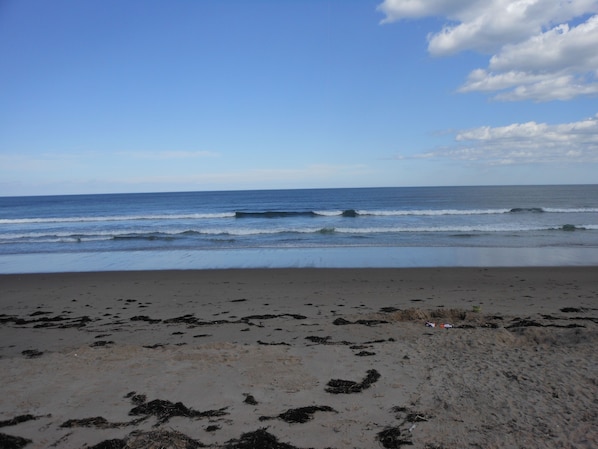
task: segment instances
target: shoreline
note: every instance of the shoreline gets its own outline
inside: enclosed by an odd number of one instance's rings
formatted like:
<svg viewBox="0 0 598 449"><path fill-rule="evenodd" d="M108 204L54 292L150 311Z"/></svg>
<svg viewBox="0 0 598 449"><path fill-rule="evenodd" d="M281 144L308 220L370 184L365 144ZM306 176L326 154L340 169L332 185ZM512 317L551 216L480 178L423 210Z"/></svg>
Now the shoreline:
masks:
<svg viewBox="0 0 598 449"><path fill-rule="evenodd" d="M335 247L301 248L250 248L230 250L166 250L53 253L11 254L0 255L0 273L7 274L58 272L135 271L158 270L248 269L292 268L407 268L464 267L468 268L491 267L525 267L598 266L598 252L595 247L465 247Z"/></svg>
<svg viewBox="0 0 598 449"><path fill-rule="evenodd" d="M400 447L408 443L419 449L464 447L505 448L595 447L598 443L598 386L595 381L598 332L598 266L570 267L471 268L257 269L135 271L0 275L0 439L11 435L28 440L25 449L52 447L140 447L142 438L160 440L196 442L215 448L241 448L248 439L276 442L282 448ZM453 329L427 328L426 322L453 324Z"/></svg>

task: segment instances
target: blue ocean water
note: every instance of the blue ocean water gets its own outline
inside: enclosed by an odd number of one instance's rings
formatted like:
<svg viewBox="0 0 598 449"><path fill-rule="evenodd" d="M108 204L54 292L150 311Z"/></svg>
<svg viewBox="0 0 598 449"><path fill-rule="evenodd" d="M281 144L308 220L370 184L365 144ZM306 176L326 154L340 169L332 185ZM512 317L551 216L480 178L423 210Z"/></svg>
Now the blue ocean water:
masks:
<svg viewBox="0 0 598 449"><path fill-rule="evenodd" d="M21 197L0 197L0 272L184 268L215 268L244 266L405 266L432 265L549 264L552 256L555 264L595 264L598 260L598 185L572 186L519 186L379 188L159 193ZM488 253L498 261L488 261Z"/></svg>

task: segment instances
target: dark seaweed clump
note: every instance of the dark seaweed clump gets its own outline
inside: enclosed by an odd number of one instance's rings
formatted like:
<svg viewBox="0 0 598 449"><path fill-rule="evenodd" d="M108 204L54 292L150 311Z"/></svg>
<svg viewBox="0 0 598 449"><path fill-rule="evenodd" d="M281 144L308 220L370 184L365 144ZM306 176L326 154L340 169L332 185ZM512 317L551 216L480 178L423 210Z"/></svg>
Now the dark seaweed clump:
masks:
<svg viewBox="0 0 598 449"><path fill-rule="evenodd" d="M38 419L41 417L40 416L36 416L29 414L25 414L27 415L20 415L8 420L6 420L0 421L0 427L14 426L23 422L25 422Z"/></svg>
<svg viewBox="0 0 598 449"><path fill-rule="evenodd" d="M276 417L268 417L264 416L260 417L260 421L268 420L277 418L282 420L288 423L304 423L312 419L314 413L318 411L331 412L337 412L329 406L308 406L294 409L290 409L282 413Z"/></svg>
<svg viewBox="0 0 598 449"><path fill-rule="evenodd" d="M218 410L199 411L186 407L183 403L179 402L174 403L170 401L158 399L146 402L146 396L132 392L124 396L130 399L136 406L130 410L129 415L134 416L139 416L141 417L128 422L112 423L101 417L97 417L78 419L72 419L61 424L61 427L81 427L110 428L118 428L137 424L147 419L151 416L155 416L158 420L155 426L166 423L173 417L201 418L212 417L220 417L228 414L225 407Z"/></svg>
<svg viewBox="0 0 598 449"><path fill-rule="evenodd" d="M389 427L382 431L377 434L377 438L383 447L388 449L392 449L399 448L404 445L413 445L411 439L404 435L403 431L398 427Z"/></svg>
<svg viewBox="0 0 598 449"><path fill-rule="evenodd" d="M202 443L176 431L156 430L157 431L145 432L135 431L131 433L129 437L125 439L116 439L106 440L90 448L91 449L122 449L129 448L133 449L158 448L196 449L205 447Z"/></svg>
<svg viewBox="0 0 598 449"><path fill-rule="evenodd" d="M324 391L334 394L343 394L358 393L368 388L381 377L380 373L375 369L367 370L367 376L360 382L351 381L349 380L333 379L328 382L328 387Z"/></svg>
<svg viewBox="0 0 598 449"><path fill-rule="evenodd" d="M100 416L96 417L87 418L79 419L75 419L67 420L59 426L64 428L81 427L93 427L101 429L120 428L132 425L135 425L147 419L147 417L145 417L127 422L112 423Z"/></svg>
<svg viewBox="0 0 598 449"><path fill-rule="evenodd" d="M23 350L21 354L28 358L36 358L41 356L42 354L43 356L43 352L35 349L32 349L28 350Z"/></svg>
<svg viewBox="0 0 598 449"><path fill-rule="evenodd" d="M228 414L224 411L227 407L217 410L211 410L203 412L194 410L187 407L181 402L174 403L167 400L156 399L146 403L145 402L140 404L129 412L129 415L137 416L141 415L146 416L156 416L158 420L157 425L164 424L172 418L177 416L191 418L218 417L226 415Z"/></svg>
<svg viewBox="0 0 598 449"><path fill-rule="evenodd" d="M361 351L357 353L354 355L362 357L367 356L373 356L377 354L375 352L367 351Z"/></svg>
<svg viewBox="0 0 598 449"><path fill-rule="evenodd" d="M226 443L224 447L226 449L298 449L297 447L286 443L279 442L277 438L262 428L255 431L242 434L240 438L236 440L231 440Z"/></svg>
<svg viewBox="0 0 598 449"><path fill-rule="evenodd" d="M332 322L335 325L343 325L358 324L368 326L373 326L381 324L387 324L388 322L389 321L379 320L370 320L360 319L356 321L352 322L343 318L338 318Z"/></svg>
<svg viewBox="0 0 598 449"><path fill-rule="evenodd" d="M20 449L27 445L32 441L21 437L4 434L0 432L0 448L5 449Z"/></svg>
<svg viewBox="0 0 598 449"><path fill-rule="evenodd" d="M124 449L126 446L126 440L122 439L113 439L109 440L106 440L101 442L96 445L93 446L89 449Z"/></svg>
<svg viewBox="0 0 598 449"><path fill-rule="evenodd" d="M587 311L587 309L583 308L568 307L565 307L560 309L560 311L564 313L578 313Z"/></svg>

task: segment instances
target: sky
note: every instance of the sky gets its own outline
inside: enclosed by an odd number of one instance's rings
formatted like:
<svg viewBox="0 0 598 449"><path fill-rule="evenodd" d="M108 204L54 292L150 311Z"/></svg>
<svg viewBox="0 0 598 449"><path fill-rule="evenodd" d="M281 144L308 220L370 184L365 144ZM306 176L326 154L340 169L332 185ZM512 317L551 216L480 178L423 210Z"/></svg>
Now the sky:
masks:
<svg viewBox="0 0 598 449"><path fill-rule="evenodd" d="M597 183L598 175L598 0L101 0L0 0L0 196L24 195L347 187Z"/></svg>

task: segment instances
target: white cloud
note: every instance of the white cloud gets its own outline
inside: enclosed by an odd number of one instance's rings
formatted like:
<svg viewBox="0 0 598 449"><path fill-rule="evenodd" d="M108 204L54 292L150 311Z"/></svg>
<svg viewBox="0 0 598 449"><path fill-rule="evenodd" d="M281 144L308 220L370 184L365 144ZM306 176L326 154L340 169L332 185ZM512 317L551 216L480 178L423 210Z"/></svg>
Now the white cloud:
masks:
<svg viewBox="0 0 598 449"><path fill-rule="evenodd" d="M553 125L533 122L517 123L501 127L481 127L459 132L455 135L456 146L442 148L416 156L418 158L440 158L479 163L489 165L507 165L536 163L598 163L598 113L596 116L577 122Z"/></svg>
<svg viewBox="0 0 598 449"><path fill-rule="evenodd" d="M437 16L445 17L449 21L440 31L430 34L428 50L434 56L447 55L466 50L472 50L493 55L487 69L477 69L471 72L460 92L482 91L487 92L499 92L495 98L501 100L526 100L544 101L558 99L564 100L583 95L593 95L598 93L598 53L595 49L598 36L598 0L541 1L536 0L386 0L378 7L386 16L383 22ZM571 24L574 19L581 23Z"/></svg>

